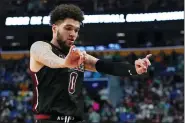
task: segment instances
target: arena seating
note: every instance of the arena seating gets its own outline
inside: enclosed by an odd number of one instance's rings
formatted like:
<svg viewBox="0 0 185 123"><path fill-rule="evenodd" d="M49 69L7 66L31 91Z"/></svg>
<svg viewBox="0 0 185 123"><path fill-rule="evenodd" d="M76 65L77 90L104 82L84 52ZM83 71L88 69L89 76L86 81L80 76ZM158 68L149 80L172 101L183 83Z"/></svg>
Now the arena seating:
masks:
<svg viewBox="0 0 185 123"><path fill-rule="evenodd" d="M151 61L152 65L149 69L147 76L142 78L135 78L124 76L119 78L119 82L121 87L123 96L114 108L109 99L102 100L95 100L90 96L85 88L83 92L85 97L86 111L88 118L89 123L150 123L179 123L183 121L184 116L183 109L184 105L183 101L184 96L183 91L184 75L183 77L184 69L184 58L182 53L178 53L174 51L169 54L167 54L161 50L160 53L152 57ZM33 121L32 113L31 109L32 105L32 81L29 75L28 62L29 64L29 57L25 56L22 58L17 60L11 59L7 60L1 58L0 74L1 78L0 85L0 107L0 123L32 123ZM123 59L128 60L131 62L138 57L143 57L144 54L138 55L133 53L123 57L117 53L116 59ZM115 55L110 55L109 59L110 58L115 60ZM96 73L92 73L92 76L87 77L93 78ZM107 75L102 75L98 77L104 77ZM101 99L101 93L98 97ZM104 55L100 58L106 57Z"/></svg>

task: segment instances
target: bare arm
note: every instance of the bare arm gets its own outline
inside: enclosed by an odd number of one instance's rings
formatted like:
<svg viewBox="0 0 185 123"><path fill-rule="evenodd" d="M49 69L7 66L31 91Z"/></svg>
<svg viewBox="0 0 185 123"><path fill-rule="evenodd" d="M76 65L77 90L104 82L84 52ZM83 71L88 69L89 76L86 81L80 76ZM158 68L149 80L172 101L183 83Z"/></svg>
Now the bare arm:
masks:
<svg viewBox="0 0 185 123"><path fill-rule="evenodd" d="M96 63L99 59L96 58L88 54L86 54L85 58L86 56L85 61L85 70L88 70L93 72L97 72L95 65Z"/></svg>
<svg viewBox="0 0 185 123"><path fill-rule="evenodd" d="M39 64L47 66L51 68L60 68L64 67L64 59L61 58L56 55L52 52L52 48L48 43L41 41L37 41L39 42L34 42L36 43L32 44L30 51L30 54L31 58Z"/></svg>

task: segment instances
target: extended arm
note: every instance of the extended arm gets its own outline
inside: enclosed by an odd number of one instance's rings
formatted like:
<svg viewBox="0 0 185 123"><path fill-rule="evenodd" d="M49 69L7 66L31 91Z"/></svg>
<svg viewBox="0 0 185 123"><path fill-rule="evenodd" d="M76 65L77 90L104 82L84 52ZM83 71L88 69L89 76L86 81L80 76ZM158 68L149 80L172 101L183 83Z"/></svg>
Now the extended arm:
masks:
<svg viewBox="0 0 185 123"><path fill-rule="evenodd" d="M64 67L64 59L61 58L56 55L52 52L52 46L51 48L50 44L47 43L42 41L38 41L36 42L31 46L30 53L31 58L35 60L34 61L38 62L38 64L44 65L49 67L52 68L60 68Z"/></svg>
<svg viewBox="0 0 185 123"><path fill-rule="evenodd" d="M147 71L148 66L152 65L148 59L150 56L151 58L151 54L147 55L145 58L136 60L135 63L135 65L133 65L127 62L115 62L100 60L90 55L86 54L85 63L85 69L91 71L95 72L97 71L103 73L112 75L116 76L131 75L136 75L146 73Z"/></svg>
<svg viewBox="0 0 185 123"><path fill-rule="evenodd" d="M130 63L118 62L113 62L100 60L90 55L86 54L85 65L85 69L91 71L95 72L97 71L103 73L112 75L117 76L129 75L133 75L137 74L136 70L134 66L135 65L128 64Z"/></svg>

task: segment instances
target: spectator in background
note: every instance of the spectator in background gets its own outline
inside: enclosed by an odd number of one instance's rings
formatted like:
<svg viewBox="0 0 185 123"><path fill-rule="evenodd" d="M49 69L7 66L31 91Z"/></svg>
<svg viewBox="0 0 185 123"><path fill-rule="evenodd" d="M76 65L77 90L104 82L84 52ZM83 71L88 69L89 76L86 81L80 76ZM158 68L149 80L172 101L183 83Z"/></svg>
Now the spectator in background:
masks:
<svg viewBox="0 0 185 123"><path fill-rule="evenodd" d="M100 99L103 101L107 102L109 99L109 92L107 87L103 87L99 92Z"/></svg>
<svg viewBox="0 0 185 123"><path fill-rule="evenodd" d="M112 114L110 106L106 104L103 105L100 115L101 113L102 123L108 123L112 117Z"/></svg>
<svg viewBox="0 0 185 123"><path fill-rule="evenodd" d="M100 114L93 110L92 106L89 110L89 120L88 118L89 123L100 123Z"/></svg>
<svg viewBox="0 0 185 123"><path fill-rule="evenodd" d="M1 14L7 14L11 13L15 14L19 13L21 15L28 14L32 13L33 14L37 13L39 15L43 13L47 14L55 5L58 5L62 3L65 4L73 3L79 6L86 12L84 13L118 13L122 12L122 11L131 13L134 12L147 12L166 11L177 11L181 10L181 12L184 8L183 3L185 2L182 0L74 0L25 0L1 0L0 8L1 10Z"/></svg>
<svg viewBox="0 0 185 123"><path fill-rule="evenodd" d="M31 12L36 13L41 12L45 10L46 10L45 5L47 1L45 0L30 0L28 4L28 12Z"/></svg>

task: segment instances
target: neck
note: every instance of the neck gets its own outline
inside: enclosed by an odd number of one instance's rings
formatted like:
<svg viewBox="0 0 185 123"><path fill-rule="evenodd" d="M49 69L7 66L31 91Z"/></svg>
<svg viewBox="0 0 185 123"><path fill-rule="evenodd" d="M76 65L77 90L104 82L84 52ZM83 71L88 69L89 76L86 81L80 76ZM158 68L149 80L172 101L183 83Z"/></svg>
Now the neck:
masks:
<svg viewBox="0 0 185 123"><path fill-rule="evenodd" d="M58 43L54 38L53 40L52 38L51 43L60 49L61 49L61 48Z"/></svg>
<svg viewBox="0 0 185 123"><path fill-rule="evenodd" d="M60 44L56 41L58 40L52 39L50 43L51 43L63 51L64 54L67 55L69 51L69 48L65 47L63 43L63 45L58 45Z"/></svg>

